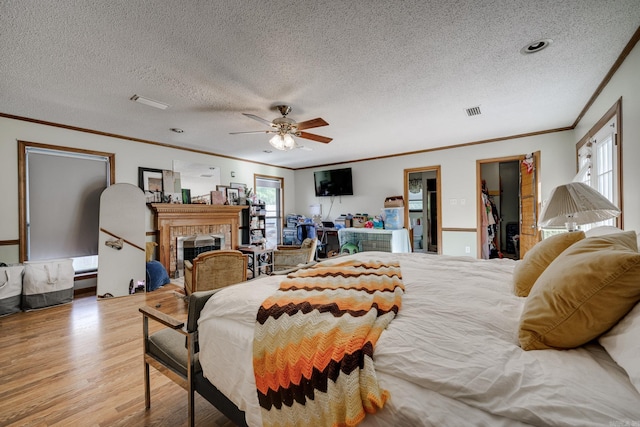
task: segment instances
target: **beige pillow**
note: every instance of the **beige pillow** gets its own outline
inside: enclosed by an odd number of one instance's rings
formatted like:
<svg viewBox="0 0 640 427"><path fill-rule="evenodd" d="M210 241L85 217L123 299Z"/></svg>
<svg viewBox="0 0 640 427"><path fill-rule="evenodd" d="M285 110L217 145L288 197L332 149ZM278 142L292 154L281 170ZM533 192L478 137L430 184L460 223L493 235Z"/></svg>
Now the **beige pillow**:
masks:
<svg viewBox="0 0 640 427"><path fill-rule="evenodd" d="M551 262L566 249L575 243L585 238L585 233L580 230L575 232L569 232L551 236L539 242L525 254L522 260L515 267L513 276L514 282L514 292L517 296L526 297L529 293L532 287L538 278Z"/></svg>
<svg viewBox="0 0 640 427"><path fill-rule="evenodd" d="M540 276L532 288L526 301L520 321L519 337L520 345L524 350L552 348L564 349L576 347L586 343L610 329L640 300L640 255L637 251L636 233L632 231L583 239L567 249L552 262Z"/></svg>

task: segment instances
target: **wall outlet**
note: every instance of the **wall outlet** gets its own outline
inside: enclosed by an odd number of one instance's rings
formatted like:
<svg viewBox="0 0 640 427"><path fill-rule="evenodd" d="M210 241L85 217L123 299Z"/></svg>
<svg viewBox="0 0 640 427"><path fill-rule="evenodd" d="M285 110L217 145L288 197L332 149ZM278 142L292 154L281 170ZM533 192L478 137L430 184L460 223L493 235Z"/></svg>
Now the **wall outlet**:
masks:
<svg viewBox="0 0 640 427"><path fill-rule="evenodd" d="M465 253L470 254L471 250L470 246L465 246Z"/></svg>

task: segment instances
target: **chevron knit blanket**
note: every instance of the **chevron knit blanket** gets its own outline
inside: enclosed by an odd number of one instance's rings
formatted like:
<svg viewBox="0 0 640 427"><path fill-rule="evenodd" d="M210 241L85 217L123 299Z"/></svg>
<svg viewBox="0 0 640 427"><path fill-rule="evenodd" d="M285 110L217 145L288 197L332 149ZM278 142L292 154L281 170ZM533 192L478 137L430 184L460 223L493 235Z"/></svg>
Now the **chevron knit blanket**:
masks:
<svg viewBox="0 0 640 427"><path fill-rule="evenodd" d="M380 335L399 311L404 290L399 264L386 265L375 261L347 261L334 265L303 269L288 275L274 295L265 300L259 310L255 327L253 354L254 373L264 426L355 426L364 419L366 413L373 413L382 408L389 395L387 391L379 388L373 362L374 347Z"/></svg>

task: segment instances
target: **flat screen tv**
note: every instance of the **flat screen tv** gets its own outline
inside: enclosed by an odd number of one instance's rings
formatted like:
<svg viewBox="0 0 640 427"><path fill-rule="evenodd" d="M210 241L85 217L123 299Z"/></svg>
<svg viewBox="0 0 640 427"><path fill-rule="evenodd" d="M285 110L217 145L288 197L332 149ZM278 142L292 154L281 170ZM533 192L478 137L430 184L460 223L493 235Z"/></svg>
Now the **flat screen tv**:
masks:
<svg viewBox="0 0 640 427"><path fill-rule="evenodd" d="M314 172L315 190L316 196L332 196L353 195L352 174L351 168L342 168L344 169L327 170Z"/></svg>

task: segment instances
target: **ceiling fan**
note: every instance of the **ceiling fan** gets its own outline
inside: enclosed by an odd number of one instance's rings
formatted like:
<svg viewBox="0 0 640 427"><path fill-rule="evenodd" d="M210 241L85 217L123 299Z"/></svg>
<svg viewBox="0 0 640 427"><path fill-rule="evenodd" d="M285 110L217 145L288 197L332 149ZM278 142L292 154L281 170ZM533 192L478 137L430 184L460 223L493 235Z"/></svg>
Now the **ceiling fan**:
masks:
<svg viewBox="0 0 640 427"><path fill-rule="evenodd" d="M323 118L317 118L301 122L296 122L286 116L291 112L292 108L286 105L275 106L283 116L270 121L264 119L252 114L241 113L248 117L270 126L269 130L241 132L232 132L229 134L242 134L259 133L276 134L270 139L269 143L278 150L287 151L297 147L294 136L311 140L322 143L329 143L333 139L326 137L306 132L302 130L329 125Z"/></svg>

